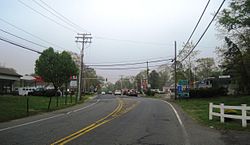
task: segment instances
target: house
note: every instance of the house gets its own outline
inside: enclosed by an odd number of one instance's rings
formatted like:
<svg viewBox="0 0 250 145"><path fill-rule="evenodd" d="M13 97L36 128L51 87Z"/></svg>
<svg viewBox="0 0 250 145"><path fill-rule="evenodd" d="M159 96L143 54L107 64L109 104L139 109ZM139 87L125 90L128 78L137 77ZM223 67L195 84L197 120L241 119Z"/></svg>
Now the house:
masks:
<svg viewBox="0 0 250 145"><path fill-rule="evenodd" d="M0 94L8 94L14 91L14 84L15 82L20 80L20 76L21 77L23 76L19 74L14 70L15 69L9 68L0 67Z"/></svg>

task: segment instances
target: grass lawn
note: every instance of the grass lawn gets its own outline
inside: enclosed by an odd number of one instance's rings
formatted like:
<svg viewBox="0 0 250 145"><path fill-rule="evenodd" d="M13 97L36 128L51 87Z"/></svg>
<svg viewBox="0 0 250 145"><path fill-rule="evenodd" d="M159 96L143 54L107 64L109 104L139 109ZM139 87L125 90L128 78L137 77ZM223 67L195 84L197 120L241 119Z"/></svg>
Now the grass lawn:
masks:
<svg viewBox="0 0 250 145"><path fill-rule="evenodd" d="M220 122L220 118L218 117L213 116L213 120L211 122L208 117L209 109L209 102L216 104L224 103L226 105L230 105L239 106L242 104L247 104L247 106L250 106L250 96L224 96L226 97L206 98L186 99L176 100L175 102L194 119L198 122L202 124L204 124L210 127L213 127L217 129L227 130L229 129L250 131L250 124L245 128L241 127L241 120L237 120L233 119L228 121L226 120L224 124Z"/></svg>
<svg viewBox="0 0 250 145"><path fill-rule="evenodd" d="M28 116L28 115L32 115L48 111L49 97L35 96L0 96L0 122L2 122L11 120ZM75 97L72 97L72 101L71 103L71 98L69 95L67 98L67 105L66 102L66 97L58 97L58 107L57 104L57 97L52 97L50 109L49 111L57 110L60 109L75 105ZM82 103L91 96L89 95L85 95L82 100L77 103ZM29 113L27 113L27 97L29 100Z"/></svg>

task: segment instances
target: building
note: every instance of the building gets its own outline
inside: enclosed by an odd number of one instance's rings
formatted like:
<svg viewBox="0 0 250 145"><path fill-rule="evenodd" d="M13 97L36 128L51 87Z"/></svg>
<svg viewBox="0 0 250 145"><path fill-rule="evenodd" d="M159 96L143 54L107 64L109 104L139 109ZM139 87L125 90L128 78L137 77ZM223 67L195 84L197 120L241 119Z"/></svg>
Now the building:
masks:
<svg viewBox="0 0 250 145"><path fill-rule="evenodd" d="M20 81L20 77L22 77L22 75L18 74L14 69L10 68L8 68L0 67L0 94L8 94L14 91L14 84L16 81Z"/></svg>

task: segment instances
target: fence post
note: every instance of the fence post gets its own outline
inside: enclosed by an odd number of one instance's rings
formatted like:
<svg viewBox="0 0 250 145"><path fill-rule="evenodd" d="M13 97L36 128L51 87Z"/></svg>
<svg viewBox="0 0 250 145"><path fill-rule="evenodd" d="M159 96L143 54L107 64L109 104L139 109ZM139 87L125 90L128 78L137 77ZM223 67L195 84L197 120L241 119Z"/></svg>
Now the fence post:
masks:
<svg viewBox="0 0 250 145"><path fill-rule="evenodd" d="M213 103L209 103L209 120L212 120L212 116L213 108Z"/></svg>
<svg viewBox="0 0 250 145"><path fill-rule="evenodd" d="M242 127L247 127L247 105L246 104L242 104Z"/></svg>
<svg viewBox="0 0 250 145"><path fill-rule="evenodd" d="M220 120L223 124L224 122L224 104L222 102L220 105Z"/></svg>

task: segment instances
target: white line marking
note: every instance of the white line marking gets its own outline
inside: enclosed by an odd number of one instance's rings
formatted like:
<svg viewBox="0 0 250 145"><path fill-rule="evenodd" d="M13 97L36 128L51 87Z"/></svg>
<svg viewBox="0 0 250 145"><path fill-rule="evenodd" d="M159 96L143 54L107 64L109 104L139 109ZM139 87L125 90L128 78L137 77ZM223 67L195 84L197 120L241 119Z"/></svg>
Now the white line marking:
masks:
<svg viewBox="0 0 250 145"><path fill-rule="evenodd" d="M174 112L181 126L184 127L184 126L181 119L180 118L180 117L177 112L175 108L174 108L172 104L166 101L163 102L168 103L166 104L170 105Z"/></svg>
<svg viewBox="0 0 250 145"><path fill-rule="evenodd" d="M190 145L189 138L188 140L188 135L183 123L178 113L171 103L167 102L168 101L162 100L169 105L170 105L170 106L173 110L182 128L184 134L185 144L186 145Z"/></svg>
<svg viewBox="0 0 250 145"><path fill-rule="evenodd" d="M53 116L37 120L21 124L13 126L0 129L0 132L16 128L29 125L32 124L40 122L51 119L65 115L66 114L60 114ZM101 100L99 98L96 102L82 108L74 110L75 111L70 111L66 113L67 115L73 112L76 112L90 107L96 104Z"/></svg>
<svg viewBox="0 0 250 145"><path fill-rule="evenodd" d="M25 123L13 126L1 129L0 128L0 132L11 129L24 126L32 124L43 121L54 118L64 115L65 114L57 114L59 115L52 116L50 117L37 120Z"/></svg>
<svg viewBox="0 0 250 145"><path fill-rule="evenodd" d="M73 112L77 112L83 110L92 106L96 104L101 100L99 98L96 102L82 108L74 110Z"/></svg>

